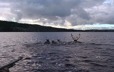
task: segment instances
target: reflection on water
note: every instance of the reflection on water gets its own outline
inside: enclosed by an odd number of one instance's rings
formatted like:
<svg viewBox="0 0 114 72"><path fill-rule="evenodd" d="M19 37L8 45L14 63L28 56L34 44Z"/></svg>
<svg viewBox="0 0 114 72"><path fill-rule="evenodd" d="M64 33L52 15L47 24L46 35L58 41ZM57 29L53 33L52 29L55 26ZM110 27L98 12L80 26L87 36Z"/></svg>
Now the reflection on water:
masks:
<svg viewBox="0 0 114 72"><path fill-rule="evenodd" d="M52 33L39 33L35 32L37 33L0 33L0 66L1 66L8 63L13 60L18 58L19 56L23 56L24 58L24 59L18 62L15 66L10 69L11 72L114 72L114 42L113 33L90 33L84 32L86 33L80 33L81 35L80 41L84 43L76 43L78 44L71 43L52 45L45 45L39 41L44 42L44 40L48 38L48 39L52 40L59 39L63 41L68 42L72 41L72 39L70 36L71 33ZM74 32L73 35L75 35L80 34Z"/></svg>

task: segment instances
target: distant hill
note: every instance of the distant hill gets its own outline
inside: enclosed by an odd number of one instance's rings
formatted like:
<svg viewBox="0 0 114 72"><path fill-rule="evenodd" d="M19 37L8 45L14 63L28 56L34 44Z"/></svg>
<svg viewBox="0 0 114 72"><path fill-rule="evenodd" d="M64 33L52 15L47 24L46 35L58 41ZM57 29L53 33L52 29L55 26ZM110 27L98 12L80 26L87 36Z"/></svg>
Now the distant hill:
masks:
<svg viewBox="0 0 114 72"><path fill-rule="evenodd" d="M67 31L75 31L73 30L69 30L60 28L56 28L45 26L35 25L20 23L12 22L4 21L0 21L0 32L54 32L58 31L56 32Z"/></svg>
<svg viewBox="0 0 114 72"><path fill-rule="evenodd" d="M0 21L0 32L77 32L75 31L80 32L100 32L98 31L102 32L107 31L105 32L109 32L112 31L110 32L114 31L114 30L76 30L70 29L56 28L45 26L35 25L20 23L12 22L4 21Z"/></svg>

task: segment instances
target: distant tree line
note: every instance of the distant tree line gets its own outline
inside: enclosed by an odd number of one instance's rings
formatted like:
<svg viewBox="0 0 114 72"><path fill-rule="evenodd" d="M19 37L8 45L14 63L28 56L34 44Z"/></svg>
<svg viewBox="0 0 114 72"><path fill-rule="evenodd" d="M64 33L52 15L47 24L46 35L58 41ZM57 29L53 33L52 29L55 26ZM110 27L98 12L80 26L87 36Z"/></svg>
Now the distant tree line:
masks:
<svg viewBox="0 0 114 72"><path fill-rule="evenodd" d="M12 22L4 21L0 21L0 32L114 32L114 30L76 30L70 29L56 28L46 26L34 25L27 24L21 23Z"/></svg>

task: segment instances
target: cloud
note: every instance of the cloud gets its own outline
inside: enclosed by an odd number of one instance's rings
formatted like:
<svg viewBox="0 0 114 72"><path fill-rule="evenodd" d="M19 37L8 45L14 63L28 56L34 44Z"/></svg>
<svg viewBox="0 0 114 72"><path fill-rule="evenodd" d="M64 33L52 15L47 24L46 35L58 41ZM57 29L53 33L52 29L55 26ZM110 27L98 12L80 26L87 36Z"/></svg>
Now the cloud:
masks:
<svg viewBox="0 0 114 72"><path fill-rule="evenodd" d="M6 3L1 6L3 9L3 7L10 8L9 12L11 13L8 16L6 13L8 21L10 19L15 21L20 22L26 19L27 20L31 20L36 21L33 23L39 23L41 22L45 24L52 24L59 25L57 24L64 25L66 20L70 22L73 26L78 25L90 24L99 23L105 23L114 24L114 20L113 22L114 17L113 12L114 12L114 8L108 3L107 4L105 0L0 0L0 3ZM7 3L11 5L7 6ZM5 9L4 11L6 11Z"/></svg>
<svg viewBox="0 0 114 72"><path fill-rule="evenodd" d="M81 0L44 0L46 1L42 0L31 0L33 1L29 0L25 0L25 1L19 3L19 5L17 5L13 4L15 5L13 9L17 10L15 9L17 9L21 10L24 15L24 17L27 17L25 16L34 18L43 17L47 17L47 18L59 16L60 17L65 17L70 15L71 13L71 9L79 4Z"/></svg>
<svg viewBox="0 0 114 72"><path fill-rule="evenodd" d="M86 10L89 14L91 17L91 21L92 19L94 23L98 23L109 24L114 24L114 20L113 22L114 16L113 14L114 10L114 6L113 8L114 4L113 6L108 4L101 4L103 5L96 6L89 8Z"/></svg>
<svg viewBox="0 0 114 72"><path fill-rule="evenodd" d="M12 8L13 14L14 12L17 16L16 17L20 16L18 17L20 18L15 18L19 20L20 19L22 19L19 17L26 18L36 19L39 18L45 18L53 20L54 19L58 19L58 17L62 17L60 18L65 19L74 13L75 13L75 15L81 19L88 20L91 18L87 12L86 12L84 8L96 5L97 4L102 4L100 3L104 1L102 0L83 0L85 1L81 0L44 0L46 1L42 0L26 0L15 2L15 0L14 1L14 3L12 3ZM76 12L72 12L73 9ZM17 12L15 11L19 11L20 9L20 12ZM77 21L76 23L78 24Z"/></svg>

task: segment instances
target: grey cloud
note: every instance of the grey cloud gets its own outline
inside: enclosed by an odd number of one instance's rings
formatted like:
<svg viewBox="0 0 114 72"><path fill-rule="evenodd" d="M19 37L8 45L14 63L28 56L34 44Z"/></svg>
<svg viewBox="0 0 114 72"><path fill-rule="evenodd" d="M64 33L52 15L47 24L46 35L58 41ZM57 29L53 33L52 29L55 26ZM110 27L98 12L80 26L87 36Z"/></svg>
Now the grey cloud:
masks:
<svg viewBox="0 0 114 72"><path fill-rule="evenodd" d="M87 6L91 5L90 6L100 3L100 2L104 0L102 0L98 1L100 0L25 0L21 1L18 1L18 5L15 1L13 5L12 3L13 9L14 10L20 10L22 14L18 13L20 14L16 13L17 17L19 16L19 19L21 19L20 17L26 18L30 18L35 19L33 18L37 19L35 18L40 18L44 17L42 18L55 19L57 16L60 17L64 18L70 16L72 14L71 10L74 9L76 10L75 14L79 15L77 16L84 19L89 20L90 18L89 14L84 10L84 6L85 8L87 4ZM92 5L91 4L92 2Z"/></svg>
<svg viewBox="0 0 114 72"><path fill-rule="evenodd" d="M108 16L102 19L102 22L105 23L110 24L114 24L114 17L113 13Z"/></svg>
<svg viewBox="0 0 114 72"><path fill-rule="evenodd" d="M114 17L113 13L114 11L114 7L110 6L106 6L106 9L104 11L100 10L96 11L98 10L94 11L95 12L89 15L93 15L92 20L94 20L94 22L99 23L110 24L114 24ZM105 8L105 5L104 6ZM90 12L91 12L91 11L90 10Z"/></svg>
<svg viewBox="0 0 114 72"><path fill-rule="evenodd" d="M16 15L15 17L16 21L20 21L18 20L26 18L34 19L47 18L49 21L50 22L54 20L56 21L54 22L59 21L61 22L57 22L60 23L60 24L64 22L64 21L60 21L65 19L66 19L72 23L73 23L73 25L85 23L98 23L96 22L103 23L113 23L113 19L114 17L108 13L110 15L106 15L100 12L99 13L100 14L104 15L102 16L98 16L95 18L93 18L91 14L84 9L86 8L90 8L97 5L97 6L102 4L105 0L0 0L1 1L6 2L10 2L12 7L11 6L12 13ZM58 19L59 16L62 19L60 20ZM95 16L98 13L94 13L96 14L92 14ZM74 15L73 17L70 15Z"/></svg>
<svg viewBox="0 0 114 72"><path fill-rule="evenodd" d="M105 0L83 0L85 1L81 4L85 7L92 7L93 6L102 4Z"/></svg>
<svg viewBox="0 0 114 72"><path fill-rule="evenodd" d="M36 0L30 1L32 0L27 0L24 2L20 2L20 5L17 6L16 4L15 9L19 9L28 16L31 16L29 17L33 16L34 17L35 16L40 17L38 16L49 17L53 17L51 16L56 17L54 16L64 17L69 16L71 13L71 9L79 4L80 0L44 0L46 1L42 0Z"/></svg>
<svg viewBox="0 0 114 72"><path fill-rule="evenodd" d="M79 16L77 17L80 17L84 19L89 20L90 18L89 14L83 9L83 8L80 7L76 8L75 14Z"/></svg>

